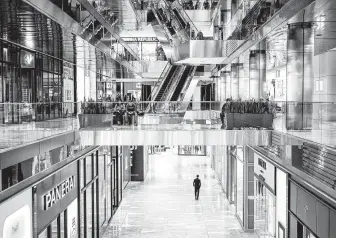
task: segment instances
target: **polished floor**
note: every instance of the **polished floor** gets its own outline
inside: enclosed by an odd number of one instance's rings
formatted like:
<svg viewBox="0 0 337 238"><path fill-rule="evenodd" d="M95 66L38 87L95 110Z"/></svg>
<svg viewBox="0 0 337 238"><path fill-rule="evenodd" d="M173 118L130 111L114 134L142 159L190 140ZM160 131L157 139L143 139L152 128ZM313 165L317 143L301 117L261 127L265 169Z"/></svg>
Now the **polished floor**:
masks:
<svg viewBox="0 0 337 238"><path fill-rule="evenodd" d="M160 238L173 237L189 237L193 238L216 237L222 238L231 237L255 237L254 233L244 233L234 213L233 206L228 203L220 186L214 172L210 167L210 161L208 157L204 156L179 156L169 151L159 154L150 156L150 171L145 182L130 182L124 193L123 200L121 206L117 211L107 231L104 236L105 238L114 237L136 238L145 237L149 238L156 237ZM196 174L200 175L202 182L200 197L198 201L194 199L194 193L192 183Z"/></svg>

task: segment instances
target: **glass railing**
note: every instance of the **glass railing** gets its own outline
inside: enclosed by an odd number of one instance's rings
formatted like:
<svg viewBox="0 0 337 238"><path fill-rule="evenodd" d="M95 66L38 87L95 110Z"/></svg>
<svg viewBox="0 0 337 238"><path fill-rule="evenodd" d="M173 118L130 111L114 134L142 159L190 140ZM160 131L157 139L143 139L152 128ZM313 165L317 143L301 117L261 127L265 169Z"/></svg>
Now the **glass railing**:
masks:
<svg viewBox="0 0 337 238"><path fill-rule="evenodd" d="M336 140L335 130L336 126L336 114L335 103L315 102L304 103L300 102L292 102L248 101L236 101L226 102L222 101L176 102L150 101L152 102L136 102L130 107L127 102L91 103L82 104L81 109L83 114L115 114L121 116L121 121L127 113L128 107L133 108L134 114L139 116L135 121L143 117L154 117L158 115L162 118L168 118L168 124L190 123L195 124L203 124L218 125L215 127L229 130L252 129L267 129L276 130L297 137L323 144L334 145ZM129 125L122 121L119 122L115 121L116 125ZM138 124L143 124L140 120ZM160 123L162 128L164 123Z"/></svg>
<svg viewBox="0 0 337 238"><path fill-rule="evenodd" d="M83 102L75 103L71 102L61 103L48 102L44 103L0 103L0 128L2 135L0 142L0 148L5 148L41 139L81 128L87 128L99 125L106 127L114 126L119 128L138 125L138 130L147 129L168 129L172 126L182 129L212 129L241 130L252 129L256 130L267 129L274 130L284 134L321 144L335 147L336 141L336 104L331 102L285 102L279 101L275 102L265 101L196 101L190 102L150 101L138 102Z"/></svg>
<svg viewBox="0 0 337 238"><path fill-rule="evenodd" d="M0 103L0 150L17 146L57 135L78 129L79 127L76 118L76 103Z"/></svg>

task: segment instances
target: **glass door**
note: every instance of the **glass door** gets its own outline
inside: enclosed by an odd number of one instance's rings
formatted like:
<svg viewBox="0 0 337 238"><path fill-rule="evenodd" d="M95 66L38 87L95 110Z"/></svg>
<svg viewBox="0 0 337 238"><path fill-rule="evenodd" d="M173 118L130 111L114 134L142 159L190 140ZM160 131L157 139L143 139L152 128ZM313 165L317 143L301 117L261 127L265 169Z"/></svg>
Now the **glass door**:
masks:
<svg viewBox="0 0 337 238"><path fill-rule="evenodd" d="M275 211L276 213L275 204L275 197L267 188L266 191L266 224L267 236L265 237L274 237L275 235L276 226L275 219Z"/></svg>
<svg viewBox="0 0 337 238"><path fill-rule="evenodd" d="M266 187L260 178L254 177L255 188L254 189L255 200L254 207L254 226L260 236L269 238L273 238L275 235L276 224L275 223L275 214L276 210L275 205L275 197Z"/></svg>

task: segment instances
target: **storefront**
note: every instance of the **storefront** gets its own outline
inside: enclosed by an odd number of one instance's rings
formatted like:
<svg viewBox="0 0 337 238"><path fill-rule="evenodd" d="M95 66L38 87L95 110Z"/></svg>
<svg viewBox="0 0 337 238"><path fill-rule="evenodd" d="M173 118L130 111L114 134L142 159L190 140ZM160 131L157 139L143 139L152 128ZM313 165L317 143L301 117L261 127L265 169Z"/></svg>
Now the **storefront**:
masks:
<svg viewBox="0 0 337 238"><path fill-rule="evenodd" d="M335 207L333 207L328 203L320 198L309 191L295 180L289 180L289 193L289 221L289 238L306 238L327 237L336 238L336 212ZM283 236L279 236L280 238Z"/></svg>
<svg viewBox="0 0 337 238"><path fill-rule="evenodd" d="M74 95L74 73L72 64L64 67L62 60L29 50L6 41L0 40L0 103L20 103L20 105L16 104L1 105L0 123L21 123L22 121L43 120L58 118L62 116L62 103L64 99L75 101L70 95ZM67 95L64 95L63 87L64 83L67 86ZM65 67L69 74L61 76ZM63 81L66 76L66 82Z"/></svg>
<svg viewBox="0 0 337 238"><path fill-rule="evenodd" d="M230 169L230 173L228 173L229 179L230 193L228 197L230 202L235 205L236 214L242 226L244 225L244 146L231 146L229 151Z"/></svg>
<svg viewBox="0 0 337 238"><path fill-rule="evenodd" d="M80 174L79 179L80 199L79 210L80 218L80 224L79 237L84 237L84 233L88 237L100 237L114 214L120 202L119 197L121 197L121 188L118 184L118 179L120 176L120 172L118 169L119 162L116 158L116 147L108 146L102 146L95 152L78 161L79 170Z"/></svg>
<svg viewBox="0 0 337 238"><path fill-rule="evenodd" d="M7 238L5 237L16 238L23 238L21 237L29 238L33 237L32 206L32 189L28 189L12 197L6 201L0 204L0 237Z"/></svg>
<svg viewBox="0 0 337 238"><path fill-rule="evenodd" d="M267 237L275 237L276 227L275 229L276 221L276 211L275 182L276 170L275 166L258 154L254 152L254 196L255 200L254 205L254 227L257 231L260 236Z"/></svg>
<svg viewBox="0 0 337 238"><path fill-rule="evenodd" d="M36 185L33 189L33 200L36 216L36 227L34 233L36 233L39 238L62 237L68 237L72 238L79 237L78 228L78 206L77 202L78 186L77 163L73 162Z"/></svg>

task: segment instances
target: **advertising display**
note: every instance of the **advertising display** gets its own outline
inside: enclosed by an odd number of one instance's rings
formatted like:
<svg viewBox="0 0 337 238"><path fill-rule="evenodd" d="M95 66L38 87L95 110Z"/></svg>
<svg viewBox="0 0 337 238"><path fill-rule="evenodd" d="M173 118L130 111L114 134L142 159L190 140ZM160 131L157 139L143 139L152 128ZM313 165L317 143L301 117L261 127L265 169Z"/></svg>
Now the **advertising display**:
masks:
<svg viewBox="0 0 337 238"><path fill-rule="evenodd" d="M56 173L39 183L36 187L37 221L37 232L39 233L57 217L59 213L66 209L73 200L77 198L77 168L76 163L72 163L60 171Z"/></svg>
<svg viewBox="0 0 337 238"><path fill-rule="evenodd" d="M32 238L32 193L31 189L29 189L13 197L0 205L0 211L1 209L0 218L0 237L7 238Z"/></svg>

